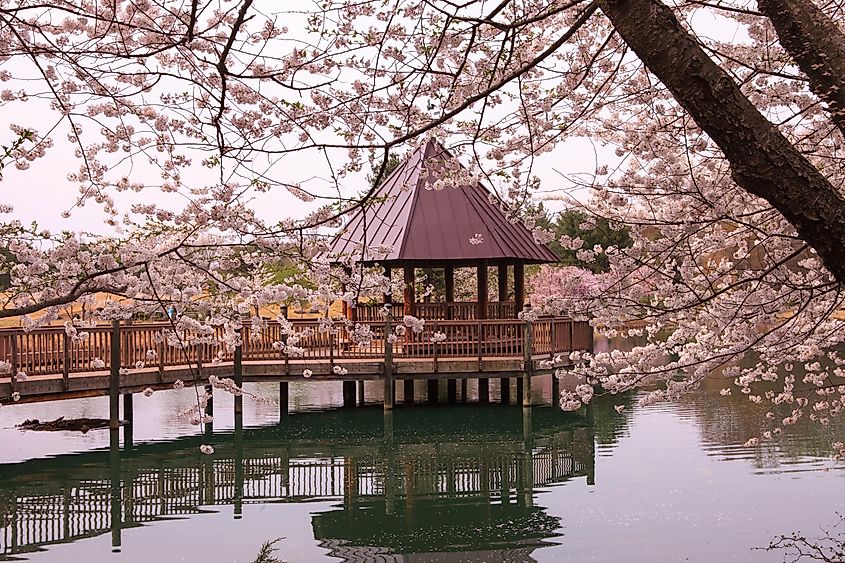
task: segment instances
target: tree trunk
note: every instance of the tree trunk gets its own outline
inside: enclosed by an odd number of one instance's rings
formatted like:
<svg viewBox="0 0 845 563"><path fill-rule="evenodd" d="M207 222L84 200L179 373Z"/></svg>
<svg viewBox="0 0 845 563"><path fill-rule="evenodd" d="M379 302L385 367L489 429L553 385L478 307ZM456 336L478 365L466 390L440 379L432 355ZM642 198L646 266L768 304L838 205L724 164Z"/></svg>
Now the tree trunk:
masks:
<svg viewBox="0 0 845 563"><path fill-rule="evenodd" d="M800 237L817 251L823 263L839 282L845 282L845 199L837 190L751 103L727 73L712 61L681 25L671 10L659 0L599 0L600 7L623 39L645 65L673 94L676 99L720 148L731 164L733 180L746 191L764 199L781 212L796 229Z"/></svg>
<svg viewBox="0 0 845 563"><path fill-rule="evenodd" d="M845 57L845 36L836 24L810 0L758 0L759 10L768 17L775 27L781 44L795 61L803 73L809 78L812 91L828 105L832 119L841 132L845 135Z"/></svg>

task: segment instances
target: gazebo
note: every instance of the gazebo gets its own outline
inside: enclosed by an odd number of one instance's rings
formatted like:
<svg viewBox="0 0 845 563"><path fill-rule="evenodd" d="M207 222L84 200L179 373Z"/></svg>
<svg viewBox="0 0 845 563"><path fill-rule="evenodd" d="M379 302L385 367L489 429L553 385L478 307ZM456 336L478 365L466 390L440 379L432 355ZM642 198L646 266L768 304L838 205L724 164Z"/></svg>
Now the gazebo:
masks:
<svg viewBox="0 0 845 563"><path fill-rule="evenodd" d="M430 140L413 152L376 188L371 198L372 203L360 208L331 243L327 254L335 261L351 255L368 265L381 265L389 276L393 270L402 270L405 282L402 309L405 314L430 319L464 319L513 318L523 309L525 301L524 265L555 262L559 259L548 247L535 241L531 232L520 222L507 216L497 197L479 182L468 181L469 174L456 157L435 140ZM445 281L445 303L415 303L415 268L443 268ZM462 267L475 267L477 271L477 298L475 302L455 302L454 271ZM488 303L488 269L491 265L498 267L498 303ZM376 309L361 305L348 312L358 320L371 320ZM508 302L508 267L513 267L513 302ZM385 302L390 302L391 296L385 294Z"/></svg>

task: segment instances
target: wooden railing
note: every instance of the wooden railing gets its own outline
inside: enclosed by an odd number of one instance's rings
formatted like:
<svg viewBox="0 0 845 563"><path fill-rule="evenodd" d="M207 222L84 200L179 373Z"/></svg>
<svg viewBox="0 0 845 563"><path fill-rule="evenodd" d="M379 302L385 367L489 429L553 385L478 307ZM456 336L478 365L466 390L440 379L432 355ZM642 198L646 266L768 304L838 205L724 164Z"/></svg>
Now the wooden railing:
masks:
<svg viewBox="0 0 845 563"><path fill-rule="evenodd" d="M526 326L532 326L532 355L550 355L590 349L592 345L592 328L585 322L578 322L562 317L540 319L529 324L517 319L471 320L431 320L426 322L421 332L415 333L409 327L393 344L395 358L499 357L523 357ZM292 335L283 335L279 324L271 320L259 332L243 326L243 361L279 361L305 359L384 358L386 340L384 319L350 324L335 323L329 330L316 321L294 321ZM48 327L26 332L20 329L0 329L0 360L11 364L13 374L23 372L30 376L62 374L66 379L70 374L110 370L111 326L98 326L83 330L89 334L85 339L76 341L67 335L63 327ZM219 329L214 336L215 344L206 343L181 347L168 344L165 337L171 327L163 322L120 326L121 367L132 368L142 362L144 368L162 370L166 367L200 363L231 362L234 354L222 345L223 334ZM351 339L350 333L355 326L367 328L373 337L364 341ZM299 339L295 345L302 353L287 355L278 347L292 337ZM393 326L402 325L401 319L395 319Z"/></svg>
<svg viewBox="0 0 845 563"><path fill-rule="evenodd" d="M422 302L414 304L414 316L428 320L473 320L478 318L478 304L474 302ZM512 319L516 318L515 306L514 302L489 302L487 306L487 319ZM362 321L377 321L382 319L381 311L383 304L359 304L355 309L355 319ZM400 316L403 307L402 302L393 304L394 315Z"/></svg>

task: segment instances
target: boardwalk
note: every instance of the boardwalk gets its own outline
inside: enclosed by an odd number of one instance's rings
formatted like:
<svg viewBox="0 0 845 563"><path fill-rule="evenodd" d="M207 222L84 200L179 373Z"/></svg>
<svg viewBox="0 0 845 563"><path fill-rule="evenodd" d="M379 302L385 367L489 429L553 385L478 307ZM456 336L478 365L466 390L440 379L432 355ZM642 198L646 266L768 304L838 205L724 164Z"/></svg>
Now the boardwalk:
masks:
<svg viewBox="0 0 845 563"><path fill-rule="evenodd" d="M361 321L356 324L368 327L373 336L372 341L352 343L345 327L325 331L317 321L294 321L294 335L283 335L279 323L268 322L258 330L244 326L240 368L236 366L237 354L213 343L179 348L166 344L167 336L172 330L169 324L137 324L116 328L105 326L87 329L88 337L76 342L60 327L41 328L30 332L14 329L0 329L0 360L8 363L12 374L26 373L25 381L10 377L0 378L0 402L9 403L13 393L18 392L22 401L52 400L109 393L112 367L125 368L118 382L121 394L168 387L176 380L201 381L212 375L223 377L241 376L243 381L280 381L301 380L304 370L311 370L314 380L360 381L386 378L385 365L390 367L389 377L409 381L415 379L455 379L523 376L526 372L533 374L547 373L544 362L559 356L567 358L571 351L592 349L592 331L588 324L557 316L529 323L514 319L474 320L429 320L420 334L410 331L395 343L388 343L385 321ZM302 354L288 356L277 349L288 336L296 336ZM117 348L119 366L111 360Z"/></svg>

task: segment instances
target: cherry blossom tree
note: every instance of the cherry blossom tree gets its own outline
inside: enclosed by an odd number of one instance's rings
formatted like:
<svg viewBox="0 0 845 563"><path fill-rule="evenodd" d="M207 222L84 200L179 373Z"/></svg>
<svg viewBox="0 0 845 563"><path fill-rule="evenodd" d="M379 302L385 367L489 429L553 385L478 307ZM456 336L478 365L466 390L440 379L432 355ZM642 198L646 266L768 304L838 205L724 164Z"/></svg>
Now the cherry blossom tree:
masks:
<svg viewBox="0 0 845 563"><path fill-rule="evenodd" d="M0 155L4 188L24 182L29 169L59 151L75 154L76 163L66 179L79 190L69 215L84 205L101 205L108 227L92 235L55 234L13 218L2 223L2 269L11 275L0 317L46 311L28 326L56 318L58 307L100 290L127 297L131 307L191 306L202 297L214 323L230 322L240 314L295 298L321 303L385 290L379 272L363 268L353 255L340 270L310 259L312 284L268 283L267 264L317 255L328 228L368 201L372 189L357 175L371 169L377 185L395 152L433 135L445 140L471 168L471 176L457 175L454 183L483 180L497 190L515 221L541 187L536 166L571 138L587 138L616 152L584 174L569 176L568 203L631 233L631 248L573 248L577 241L562 240L585 261L606 255L611 270L601 280L602 291L578 305L571 295L562 296L570 310L584 310L608 335L644 338L632 351L587 356L579 370L609 393L647 383L663 383L646 401L671 399L719 371L752 401L772 403L772 427L790 424L805 415L826 423L843 409L841 285L845 278L845 203L842 187L842 3L798 0L520 0L445 2L430 0L330 1L282 11L271 3L236 1L45 2L0 0L0 102L11 132ZM266 220L256 204L283 193L301 199L303 213ZM321 177L291 180L291 164L309 153L326 171ZM549 237L532 216L522 216L541 241ZM126 315L129 305L114 303L101 317ZM586 390L563 401L574 408L594 393ZM779 391L758 391L758 382L779 381ZM561 300L547 299L551 311Z"/></svg>

